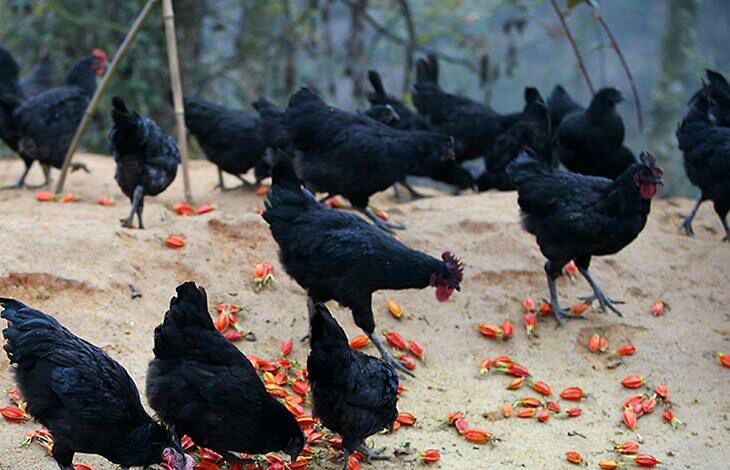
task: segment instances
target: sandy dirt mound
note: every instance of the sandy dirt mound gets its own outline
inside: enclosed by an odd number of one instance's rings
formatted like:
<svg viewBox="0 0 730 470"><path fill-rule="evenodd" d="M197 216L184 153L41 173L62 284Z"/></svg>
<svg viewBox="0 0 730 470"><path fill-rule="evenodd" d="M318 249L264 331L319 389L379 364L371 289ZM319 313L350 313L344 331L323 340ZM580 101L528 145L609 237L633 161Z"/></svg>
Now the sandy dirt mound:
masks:
<svg viewBox="0 0 730 470"><path fill-rule="evenodd" d="M540 322L537 338L528 339L521 326L521 300L527 295L539 300L547 295L542 258L532 237L520 229L515 193L435 197L399 206L389 192L378 195L373 202L409 226L400 236L406 244L435 255L447 249L459 255L467 265L463 287L447 304L437 304L432 290L376 293L374 300L378 330L394 330L424 343L428 362L417 367L418 379L408 379L398 407L417 416L416 426L370 439L378 446L440 449L443 455L436 468L544 469L569 468L563 453L578 449L596 469L598 460L611 457L611 442L641 438L644 450L675 468L725 468L727 457L730 370L719 367L714 351L729 351L728 287L730 279L730 249L721 240L721 227L709 204L703 207L696 222L696 239L686 238L676 227L692 202L683 199L656 202L646 229L622 254L593 261L594 272L609 294L626 301L623 318L588 310L586 318L557 329L552 317ZM223 193L213 189L218 176L209 162L194 161L191 176L197 201L215 203L219 209L204 216L185 218L175 215L169 208L183 197L181 177L165 194L145 201L146 231L122 229L117 221L128 214L129 204L113 181L114 164L110 158L82 155L93 174L71 174L67 184L82 200L72 204L36 202L32 190L0 191L0 295L16 298L54 315L75 333L104 348L127 368L141 389L152 352L153 328L159 323L178 282L192 279L207 288L211 302L232 302L246 306L241 318L245 327L256 333L258 341L239 343L244 352L274 358L283 339L300 337L306 330L305 294L283 271L276 257L276 246L257 210L263 199L246 190ZM482 358L510 354L557 392L568 386L581 386L591 395L580 404L584 415L574 419L551 419L547 424L515 418L502 419L499 411L504 401L535 394L528 389L506 391L508 377L495 373L480 377L477 369ZM631 393L618 383L629 374L644 374L650 384L666 383L685 427L673 431L657 412L640 420L636 435L621 424L621 401ZM40 447L18 448L26 431L40 427L36 422L21 424L0 423L0 469L57 469ZM472 425L486 428L500 439L495 445L473 446L442 424L446 413L463 410ZM606 368L606 357L588 353L585 344L593 332L607 335L613 347L632 341L638 352L617 369ZM507 318L516 324L515 338L507 342L490 341L476 332L479 322L500 323ZM252 267L263 260L275 265L278 282L274 288L255 294L251 280ZM0 185L13 183L23 168L18 160L1 160ZM561 280L559 287L565 303L588 291L586 283ZM161 238L169 233L184 234L189 244L178 252L162 246ZM411 456L364 468L400 469L422 465ZM359 333L348 312L333 304L332 308L350 336ZM14 384L7 358L0 354L0 386L4 389ZM671 311L656 319L648 313L652 302L659 297L672 305ZM391 297L405 307L404 319L396 320L386 312L384 302ZM93 464L98 470L115 468L96 456L78 455L75 461ZM292 357L305 362L307 347L296 341ZM105 194L117 199L115 207L100 207L95 200ZM318 460L310 468L340 469L341 463ZM130 285L142 291L143 297L132 300ZM31 173L31 183L42 178L37 169Z"/></svg>

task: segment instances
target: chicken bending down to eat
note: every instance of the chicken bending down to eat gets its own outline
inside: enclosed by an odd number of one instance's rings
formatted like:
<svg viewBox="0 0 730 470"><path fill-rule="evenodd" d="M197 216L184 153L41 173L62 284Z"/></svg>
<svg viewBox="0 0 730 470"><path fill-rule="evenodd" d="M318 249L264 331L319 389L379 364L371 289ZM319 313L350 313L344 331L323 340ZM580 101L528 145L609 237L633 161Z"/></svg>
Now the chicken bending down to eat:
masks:
<svg viewBox="0 0 730 470"><path fill-rule="evenodd" d="M560 324L563 318L576 318L560 307L555 280L561 275L563 266L570 260L574 260L580 272L592 288L594 294L582 299L589 303L597 299L603 312L609 309L621 315L615 304L621 303L609 298L599 286L589 270L591 257L615 254L635 239L645 226L650 209L651 199L656 195L657 185L662 184L662 170L657 167L654 156L647 152L641 154L640 161L634 164L615 180L549 169L528 150L520 155L507 169L518 189L518 202L521 209L523 228L535 236L541 251L548 261L545 265L552 309Z"/></svg>
<svg viewBox="0 0 730 470"><path fill-rule="evenodd" d="M218 452L230 463L247 461L232 453L263 454L275 451L285 451L294 462L305 445L303 434L294 416L279 402L268 393L251 363L238 349L215 328L209 313L206 292L191 282L186 282L177 287L177 297L173 297L163 322L154 330L154 358L150 363L147 376L147 398L161 420L181 433L190 436L195 443Z"/></svg>
<svg viewBox="0 0 730 470"><path fill-rule="evenodd" d="M386 189L417 169L428 158L447 159L453 158L453 140L450 136L422 131L403 131L391 128L366 116L349 113L326 105L322 99L307 88L302 88L290 98L286 114L288 132L296 149L294 162L298 176L309 189L331 195L342 195L350 201L353 207L370 219L380 228L387 231L405 228L401 225L383 221L370 209L369 198L375 193Z"/></svg>
<svg viewBox="0 0 730 470"><path fill-rule="evenodd" d="M435 288L437 301L443 302L449 299L455 289L459 291L463 276L463 264L450 252L444 252L440 260L410 248L386 233L353 214L326 207L319 203L309 191L301 187L290 161L285 157L278 157L273 168L273 186L267 197L264 217L279 248L280 260L286 271L308 294L315 304L334 300L351 310L356 324L370 337L384 359L405 373L411 373L390 354L375 330L372 306L372 293L379 290L423 289L430 286Z"/></svg>
<svg viewBox="0 0 730 470"><path fill-rule="evenodd" d="M550 116L546 105L537 89L532 87L527 87L524 92L525 106L519 120L512 126L498 137L490 153L484 156L485 169L483 174L477 179L478 191L493 189L504 191L514 190L515 186L507 174L507 166L522 152L525 147L532 149L535 155L542 160L545 165L551 168L557 166L553 159Z"/></svg>
<svg viewBox="0 0 730 470"><path fill-rule="evenodd" d="M140 229L144 229L143 219L144 197L159 195L174 181L181 158L175 140L160 129L155 122L128 109L120 97L113 97L112 124L109 134L111 149L116 165L115 178L121 190L132 202L131 212L127 218L120 221L125 228L132 228L134 215L137 215Z"/></svg>
<svg viewBox="0 0 730 470"><path fill-rule="evenodd" d="M265 156L266 148L259 119L254 113L231 108L196 98L186 97L184 101L186 127L196 138L208 160L215 164L218 170L219 180L218 187L223 191L236 188L226 188L224 184L223 173L231 174L240 180L243 187L254 187L260 184L259 176L253 185L242 176L256 166Z"/></svg>
<svg viewBox="0 0 730 470"><path fill-rule="evenodd" d="M124 368L98 347L74 335L51 316L31 308L16 300L1 298L0 303L4 308L0 316L9 322L3 333L6 340L5 350L14 369L16 379L27 404L27 411L52 433L54 440L52 456L62 470L74 470L73 457L76 452L97 454L124 468L160 464L167 470L193 470L192 458L184 454L176 437L151 418L143 407L135 384Z"/></svg>
<svg viewBox="0 0 730 470"><path fill-rule="evenodd" d="M692 211L685 219L682 225L687 235L694 236L692 222L701 203L706 200L711 200L725 230L725 241L730 241L730 226L727 220L727 215L730 208L730 128L717 126L714 121L713 102L711 85L703 87L690 101L688 111L676 132L680 150L683 152L685 171L690 182L700 188L700 194Z"/></svg>
<svg viewBox="0 0 730 470"><path fill-rule="evenodd" d="M615 106L624 100L620 91L614 88L603 88L596 93L587 109L579 106L559 84L553 91L548 101L555 135L555 148L556 156L568 170L586 175L599 176L615 179L637 161L630 150L623 145L625 130L623 121Z"/></svg>
<svg viewBox="0 0 730 470"><path fill-rule="evenodd" d="M344 470L348 469L349 456L358 449L370 459L389 459L380 455L385 450L372 451L365 445L364 439L393 425L397 415L398 377L396 372L388 363L350 348L344 331L323 304L313 304L310 298L311 322L311 349L307 363L308 376L312 386L313 414L328 428L340 434L343 438L342 445L344 452Z"/></svg>
<svg viewBox="0 0 730 470"><path fill-rule="evenodd" d="M107 63L107 57L101 50L94 49L91 55L83 58L76 63L69 72L64 85L52 88L22 102L18 102L12 114L12 119L19 135L18 152L25 163L26 169L15 186L19 188L24 186L25 180L34 161L39 161L44 171L45 185L50 184L50 167L61 169L68 148L91 98L95 91L97 77L104 73ZM71 162L72 171L80 169L89 172L84 164Z"/></svg>

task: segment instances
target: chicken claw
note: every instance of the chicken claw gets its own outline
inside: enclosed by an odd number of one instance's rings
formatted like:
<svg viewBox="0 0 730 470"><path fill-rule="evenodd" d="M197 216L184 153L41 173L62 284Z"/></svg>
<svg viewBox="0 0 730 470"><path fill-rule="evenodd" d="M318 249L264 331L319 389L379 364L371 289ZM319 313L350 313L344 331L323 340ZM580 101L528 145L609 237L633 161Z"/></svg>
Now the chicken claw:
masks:
<svg viewBox="0 0 730 470"><path fill-rule="evenodd" d="M375 450L371 449L366 445L362 444L357 450L365 455L366 460L370 461L385 460L391 460L391 456L385 455L380 455L387 451L385 447Z"/></svg>
<svg viewBox="0 0 730 470"><path fill-rule="evenodd" d="M415 377L414 373L408 369L390 353L375 332L374 332L369 335L371 340L376 347L380 353L383 360L388 363L398 371L406 374L411 377Z"/></svg>
<svg viewBox="0 0 730 470"><path fill-rule="evenodd" d="M583 298L584 302L592 302L597 299L601 308L604 313L609 309L621 317L624 315L617 309L615 305L625 303L622 301L613 301L604 293L591 274L588 269L578 266L579 270L594 291L593 295Z"/></svg>

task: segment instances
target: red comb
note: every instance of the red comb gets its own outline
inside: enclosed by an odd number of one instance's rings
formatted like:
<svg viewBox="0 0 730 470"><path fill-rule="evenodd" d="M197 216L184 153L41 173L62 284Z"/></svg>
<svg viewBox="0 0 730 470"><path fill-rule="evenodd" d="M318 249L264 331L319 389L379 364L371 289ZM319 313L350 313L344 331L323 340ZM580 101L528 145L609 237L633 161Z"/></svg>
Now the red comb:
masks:
<svg viewBox="0 0 730 470"><path fill-rule="evenodd" d="M442 253L442 259L458 282L461 282L463 279L463 264L452 252L447 251Z"/></svg>

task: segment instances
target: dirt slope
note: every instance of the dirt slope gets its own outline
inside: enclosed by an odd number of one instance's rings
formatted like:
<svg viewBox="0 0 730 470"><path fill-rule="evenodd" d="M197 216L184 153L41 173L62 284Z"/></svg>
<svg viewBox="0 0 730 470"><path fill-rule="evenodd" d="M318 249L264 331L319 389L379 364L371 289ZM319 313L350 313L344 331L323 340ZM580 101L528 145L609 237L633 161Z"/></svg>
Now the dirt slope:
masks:
<svg viewBox="0 0 730 470"><path fill-rule="evenodd" d="M586 321L574 321L557 330L552 317L540 322L537 339L528 339L522 329L520 303L526 295L539 299L547 295L542 266L544 262L531 236L520 230L515 193L436 197L401 206L384 193L375 198L375 204L389 211L394 220L407 220L409 228L400 235L405 243L435 255L448 249L461 256L467 265L463 289L446 304L437 304L432 290L377 293L374 300L378 330L394 329L425 344L428 364L417 367L418 380L407 380L399 408L417 415L417 426L372 439L378 445L441 449L443 456L436 469L548 469L565 468L564 451L580 450L595 469L600 459L609 457L610 441L643 438L644 450L667 462L671 468L724 468L727 457L730 370L722 369L714 359L715 350L729 351L728 285L730 280L730 245L721 243L720 225L709 205L703 207L696 222L697 239L682 237L677 228L681 214L690 209L690 200L672 200L655 203L648 226L639 239L617 256L594 260L594 272L609 294L626 301L623 318L589 310ZM100 346L125 365L142 390L147 362L151 358L152 330L159 321L177 284L191 278L207 288L211 302L234 302L247 306L241 320L259 337L256 343L240 343L244 351L267 357L276 356L281 341L305 332L306 307L303 292L282 270L276 258L276 246L257 210L263 199L245 190L222 194L213 188L218 177L208 162L193 162L191 175L197 201L216 203L218 211L195 218L178 217L168 208L182 197L182 178L161 197L146 200L146 231L120 229L118 221L130 207L114 184L112 159L83 155L93 175L72 174L67 184L83 199L75 204L37 203L31 190L0 192L0 295L15 297L52 314L74 332ZM558 391L568 386L581 386L591 395L581 404L585 413L577 419L553 419L544 425L534 420L501 419L498 412L503 402L535 393L504 390L509 378L495 373L480 379L477 369L481 358L509 354ZM657 413L639 420L638 437L619 422L622 399L631 394L618 383L626 374L644 374L651 384L666 383L676 404L675 411L688 426L673 431ZM18 448L25 432L40 425L0 423L0 469L57 469L40 447ZM496 445L472 446L442 424L446 413L457 410L465 411L471 424L486 428L501 439ZM639 351L622 366L608 370L605 356L589 354L584 345L594 331L607 335L613 347L631 341ZM508 318L516 324L515 338L505 344L482 338L475 329L480 322L499 323ZM261 260L275 264L278 286L256 295L251 284L251 268ZM14 182L23 167L19 161L0 160L0 186ZM189 245L179 252L163 247L160 240L167 233L185 234ZM561 280L560 289L566 303L588 290L588 285ZM392 318L383 307L387 297L399 301L407 311L401 322ZM659 297L671 304L672 310L657 319L648 313L651 303ZM398 469L419 466L412 457L364 468ZM348 334L358 334L349 313L331 304ZM0 357L0 389L13 384L6 356ZM98 470L114 468L96 456L78 455L75 461L93 464ZM117 198L117 205L109 209L96 204L97 197L109 194ZM296 342L293 357L304 362L307 348ZM341 464L317 461L310 468L339 469ZM130 300L130 284L143 292L141 299ZM38 169L31 173L31 183L41 179ZM573 430L585 437L567 436Z"/></svg>

